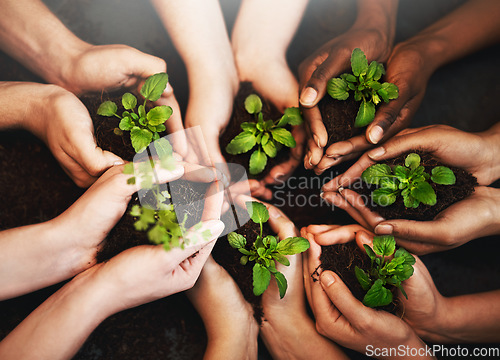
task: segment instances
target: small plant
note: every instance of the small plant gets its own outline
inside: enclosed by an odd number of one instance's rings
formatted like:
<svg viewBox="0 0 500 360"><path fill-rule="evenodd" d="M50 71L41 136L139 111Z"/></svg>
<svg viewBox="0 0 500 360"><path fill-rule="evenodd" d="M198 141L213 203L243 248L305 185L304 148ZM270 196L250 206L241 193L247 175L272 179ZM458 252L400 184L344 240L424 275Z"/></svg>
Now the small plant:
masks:
<svg viewBox="0 0 500 360"><path fill-rule="evenodd" d="M145 231L150 242L157 245L162 244L165 250L169 250L175 247L179 247L183 248L191 243L195 243L203 239L207 240L211 235L210 230L206 230L198 234L197 232L201 227L201 222L195 225L189 240L183 237L187 230L185 226L187 218L187 213L184 218L180 223L173 205L170 200L171 196L164 186L154 183L155 174L154 171L155 164L151 158L147 159L149 160L136 163L134 168L134 163L129 163L125 165L124 173L134 175L126 181L130 184L135 184L139 177L142 190L143 188L151 191L142 195L141 205L135 205L131 208L130 215L137 219L134 224L135 229L139 231ZM160 165L163 169L172 170L175 168L175 160L172 154L172 148L168 140L161 138L153 142ZM199 235L201 239L195 237Z"/></svg>
<svg viewBox="0 0 500 360"><path fill-rule="evenodd" d="M376 164L369 167L362 173L361 177L366 183L381 186L373 191L371 195L373 201L377 204L383 206L388 206L394 203L399 195L403 197L405 208L417 208L421 203L432 206L436 204L436 194L434 190L427 180L431 179L435 184L446 185L452 185L456 183L456 178L452 170L444 166L437 166L432 169L430 174L426 173L424 166L420 165L421 159L419 155L415 153L411 153L405 159L405 166L397 165L392 168L385 164Z"/></svg>
<svg viewBox="0 0 500 360"><path fill-rule="evenodd" d="M393 286L399 288L405 297L408 298L401 284L405 280L411 277L414 271L413 266L415 263L415 259L409 252L402 248L396 249L396 243L394 237L389 235L375 236L373 240L373 249L364 243L363 247L371 260L371 266L368 273L356 266L355 269L355 274L362 288L367 292L363 299L363 304L372 308L376 307L389 305L393 299L393 295L387 286ZM389 261L387 257L394 255L393 259Z"/></svg>
<svg viewBox="0 0 500 360"><path fill-rule="evenodd" d="M253 293L257 296L261 295L267 288L270 282L271 274L275 277L279 290L280 298L284 298L287 288L287 281L284 275L276 270L276 261L286 266L291 265L285 255L292 255L300 253L308 249L310 245L307 239L300 237L290 237L280 241L274 236L270 235L263 237L263 224L268 221L269 217L268 211L264 205L258 202L247 202L246 206L252 221L260 225L260 233L251 246L247 246L247 239L243 236L235 232L229 233L227 237L230 245L244 255L240 259L240 264L245 265L250 261L254 261L253 272Z"/></svg>
<svg viewBox="0 0 500 360"><path fill-rule="evenodd" d="M258 148L252 153L249 163L249 168L250 174L255 175L263 171L267 163L267 156L274 158L283 145L293 149L296 145L295 140L290 132L285 127L288 125L300 125L303 121L299 109L294 107L287 108L281 119L275 121L271 120L264 120L262 112L262 102L258 95L252 94L245 99L245 109L250 114L254 114L255 118L255 122L243 122L241 125L242 132L235 137L225 148L228 153L233 155L245 153L253 149L256 144Z"/></svg>
<svg viewBox="0 0 500 360"><path fill-rule="evenodd" d="M375 116L375 108L382 100L387 103L393 99L397 99L399 90L397 86L387 82L381 83L378 81L385 73L384 65L373 60L369 65L366 57L362 50L357 48L352 51L351 62L352 74L344 73L338 78L333 78L328 81L327 88L328 94L333 98L339 100L346 100L349 96L350 91L354 91L354 99L361 102L354 124L355 127L362 127L371 123Z"/></svg>
<svg viewBox="0 0 500 360"><path fill-rule="evenodd" d="M99 107L97 112L99 115L108 117L115 116L121 120L119 124L119 129L115 129L115 133L121 135L123 131L130 131L130 136L132 145L137 153L142 152L151 142L160 138L159 134L167 129L164 124L172 114L173 110L170 106L157 106L146 112L146 105L148 100L154 102L160 98L168 83L168 75L165 73L159 73L149 77L145 82L140 91L141 95L145 98L144 103L137 107L137 99L132 93L125 93L122 97L122 104L125 110L121 115L117 114L118 108L114 102L110 101L103 102Z"/></svg>

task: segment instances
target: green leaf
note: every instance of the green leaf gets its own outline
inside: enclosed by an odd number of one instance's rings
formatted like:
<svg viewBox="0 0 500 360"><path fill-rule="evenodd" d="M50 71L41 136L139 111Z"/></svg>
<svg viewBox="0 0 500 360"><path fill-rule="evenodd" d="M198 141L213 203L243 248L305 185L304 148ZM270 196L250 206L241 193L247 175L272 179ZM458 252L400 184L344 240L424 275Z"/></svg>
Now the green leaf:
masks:
<svg viewBox="0 0 500 360"><path fill-rule="evenodd" d="M403 195L404 205L407 208L416 208L419 206L420 202L420 201L416 199L408 193L409 194Z"/></svg>
<svg viewBox="0 0 500 360"><path fill-rule="evenodd" d="M388 100L395 99L397 99L399 95L399 90L397 86L391 83L385 82L382 85L381 89L378 91L382 91L383 90L386 94ZM385 102L389 102L387 101L384 99Z"/></svg>
<svg viewBox="0 0 500 360"><path fill-rule="evenodd" d="M158 158L161 160L172 156L173 152L173 150L172 146L169 141L164 138L161 138L153 142Z"/></svg>
<svg viewBox="0 0 500 360"><path fill-rule="evenodd" d="M244 132L250 132L254 134L255 134L256 130L256 124L251 122L242 122L240 126Z"/></svg>
<svg viewBox="0 0 500 360"><path fill-rule="evenodd" d="M361 49L357 48L355 48L352 53L351 58L351 65L352 71L355 76L363 75L367 73L368 67L368 63L365 55Z"/></svg>
<svg viewBox="0 0 500 360"><path fill-rule="evenodd" d="M388 189L394 191L398 190L398 184L396 180L392 178L381 178L380 180L380 184L381 188Z"/></svg>
<svg viewBox="0 0 500 360"><path fill-rule="evenodd" d="M366 291L370 289L372 285L372 281L370 279L368 275L365 271L361 269L357 266L355 266L355 274L358 281L364 290Z"/></svg>
<svg viewBox="0 0 500 360"><path fill-rule="evenodd" d="M261 112L262 108L262 102L259 96L255 94L251 94L245 99L245 103L244 103L246 111L251 114L255 114Z"/></svg>
<svg viewBox="0 0 500 360"><path fill-rule="evenodd" d="M120 120L119 127L120 130L127 131L131 130L135 125L135 124L131 119L130 117L125 117Z"/></svg>
<svg viewBox="0 0 500 360"><path fill-rule="evenodd" d="M230 154L234 155L244 153L250 150L255 146L256 142L256 138L252 132L244 131L236 136L226 147L226 151Z"/></svg>
<svg viewBox="0 0 500 360"><path fill-rule="evenodd" d="M97 114L101 116L114 116L118 110L117 106L114 102L110 101L104 101L99 107L97 111Z"/></svg>
<svg viewBox="0 0 500 360"><path fill-rule="evenodd" d="M261 144L263 145L267 144L270 138L270 137L269 133L265 132L267 133L264 133L261 139Z"/></svg>
<svg viewBox="0 0 500 360"><path fill-rule="evenodd" d="M419 182L411 191L411 196L418 200L424 204L432 206L436 204L437 200L436 199L436 195L434 190L430 184L424 181L425 182Z"/></svg>
<svg viewBox="0 0 500 360"><path fill-rule="evenodd" d="M266 207L262 203L254 201L250 202L246 202L245 204L249 215L252 220L256 223L261 224L267 222L269 219L269 213Z"/></svg>
<svg viewBox="0 0 500 360"><path fill-rule="evenodd" d="M262 295L267 288L270 282L271 276L270 271L260 264L256 263L253 268L253 291L254 295L258 296Z"/></svg>
<svg viewBox="0 0 500 360"><path fill-rule="evenodd" d="M162 124L169 119L173 112L172 108L169 106L164 105L160 106L157 106L150 110L147 114L147 119L150 125L155 126Z"/></svg>
<svg viewBox="0 0 500 360"><path fill-rule="evenodd" d="M361 177L366 183L370 184L379 185L381 179L389 177L392 175L392 171L389 165L383 164L376 164L369 167L362 173Z"/></svg>
<svg viewBox="0 0 500 360"><path fill-rule="evenodd" d="M130 215L135 217L139 217L141 215L142 211L140 205L133 205L130 211Z"/></svg>
<svg viewBox="0 0 500 360"><path fill-rule="evenodd" d="M390 189L384 188L381 188L374 190L371 195L372 198L375 203L381 206L387 206L391 205L395 202L397 197L396 195L397 193Z"/></svg>
<svg viewBox="0 0 500 360"><path fill-rule="evenodd" d="M243 236L239 234L234 232L230 232L227 236L228 241L231 247L237 249L245 247L246 243L246 238Z"/></svg>
<svg viewBox="0 0 500 360"><path fill-rule="evenodd" d="M139 105L138 109L138 113L141 118L145 118L146 117L146 113L144 105Z"/></svg>
<svg viewBox="0 0 500 360"><path fill-rule="evenodd" d="M260 150L260 148L253 152L250 158L249 164L249 168L250 174L254 175L258 174L263 171L267 163L267 157L265 153Z"/></svg>
<svg viewBox="0 0 500 360"><path fill-rule="evenodd" d="M137 154L141 152L151 143L152 137L153 136L152 132L146 129L142 129L136 126L131 129L131 142Z"/></svg>
<svg viewBox="0 0 500 360"><path fill-rule="evenodd" d="M240 258L240 263L241 265L245 265L247 264L249 259L247 255L246 257L245 255Z"/></svg>
<svg viewBox="0 0 500 360"><path fill-rule="evenodd" d="M299 108L297 107L290 107L285 109L284 114L284 115L287 119L287 123L293 126L299 125L303 123L303 119Z"/></svg>
<svg viewBox="0 0 500 360"><path fill-rule="evenodd" d="M248 131L244 131L236 136L226 147L227 152L234 155L244 153L252 149L255 145L257 141L256 137L253 133Z"/></svg>
<svg viewBox="0 0 500 360"><path fill-rule="evenodd" d="M137 104L137 98L132 94L128 92L122 96L122 104L125 109L130 110L135 109L135 108Z"/></svg>
<svg viewBox="0 0 500 360"><path fill-rule="evenodd" d="M396 243L393 235L383 235L381 236L375 236L373 240L373 249L376 254L382 256L389 256L393 254L395 250Z"/></svg>
<svg viewBox="0 0 500 360"><path fill-rule="evenodd" d="M383 282L381 279L377 279L372 286L365 295L363 300L363 304L370 307L374 308L375 307L388 305L392 302L393 296L390 290L389 290L383 286Z"/></svg>
<svg viewBox="0 0 500 360"><path fill-rule="evenodd" d="M357 127L362 127L366 126L372 122L375 116L375 105L371 102L363 101L360 105L358 112L356 117L354 126Z"/></svg>
<svg viewBox="0 0 500 360"><path fill-rule="evenodd" d="M442 185L451 185L455 184L456 180L455 174L453 172L450 168L443 166L437 166L432 169L431 174L431 179L434 183Z"/></svg>
<svg viewBox="0 0 500 360"><path fill-rule="evenodd" d="M364 250L365 248L366 253L369 257L371 260L375 260L377 257L375 253L372 249L372 248L365 244L363 244Z"/></svg>
<svg viewBox="0 0 500 360"><path fill-rule="evenodd" d="M269 157L274 158L277 154L277 150L274 141L269 141L264 145L262 145L262 147L264 151Z"/></svg>
<svg viewBox="0 0 500 360"><path fill-rule="evenodd" d="M385 74L385 70L383 64L379 63L377 63L377 67L374 75L373 76L373 80L374 80L378 81L382 76L383 75Z"/></svg>
<svg viewBox="0 0 500 360"><path fill-rule="evenodd" d="M333 78L328 81L327 86L327 91L330 96L335 99L340 100L345 100L349 97L348 88L348 84L345 80L338 78Z"/></svg>
<svg viewBox="0 0 500 360"><path fill-rule="evenodd" d="M274 275L275 278L278 286L280 296L280 300L281 299L285 296L287 288L287 281L285 277L282 273L278 272L274 273Z"/></svg>
<svg viewBox="0 0 500 360"><path fill-rule="evenodd" d="M421 159L419 155L415 153L410 153L405 159L405 166L413 170L417 169L420 165Z"/></svg>
<svg viewBox="0 0 500 360"><path fill-rule="evenodd" d="M408 179L409 174L410 170L409 169L405 167L400 165L396 165L393 170L394 171L394 175L401 181L407 179Z"/></svg>
<svg viewBox="0 0 500 360"><path fill-rule="evenodd" d="M277 252L274 252L272 255L273 258L280 263L286 266L289 266L290 264L289 260L283 255Z"/></svg>
<svg viewBox="0 0 500 360"><path fill-rule="evenodd" d="M290 148L295 148L296 144L295 140L292 135L289 131L283 128L276 128L271 130L272 137L278 142Z"/></svg>
<svg viewBox="0 0 500 360"><path fill-rule="evenodd" d="M411 254L405 249L404 248L401 248L397 249L394 256L397 258L402 257L400 258L404 258L404 263L402 264L410 265L414 265L416 261L415 257Z"/></svg>
<svg viewBox="0 0 500 360"><path fill-rule="evenodd" d="M150 76L145 82L140 91L141 95L145 98L151 101L156 101L160 98L166 87L168 82L168 75L165 73L157 73L157 74Z"/></svg>
<svg viewBox="0 0 500 360"><path fill-rule="evenodd" d="M304 252L310 247L309 241L302 237L289 237L283 240L278 243L277 250L280 254L285 255L292 255Z"/></svg>

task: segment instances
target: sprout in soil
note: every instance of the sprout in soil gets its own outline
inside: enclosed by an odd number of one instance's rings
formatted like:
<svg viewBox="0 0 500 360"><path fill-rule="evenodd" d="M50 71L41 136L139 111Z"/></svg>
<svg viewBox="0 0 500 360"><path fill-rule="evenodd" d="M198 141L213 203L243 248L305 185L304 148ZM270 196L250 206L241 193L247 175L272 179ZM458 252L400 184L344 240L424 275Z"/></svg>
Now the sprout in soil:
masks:
<svg viewBox="0 0 500 360"><path fill-rule="evenodd" d="M349 96L350 91L354 92L354 99L361 102L354 124L355 127L361 127L366 126L372 122L375 116L375 108L382 100L387 103L393 99L397 99L399 90L397 86L387 82L381 83L378 81L385 73L384 65L373 60L369 65L366 57L362 50L357 48L352 51L351 61L352 74L344 73L338 78L333 78L328 81L327 86L327 92L333 98L339 100L346 100Z"/></svg>
<svg viewBox="0 0 500 360"><path fill-rule="evenodd" d="M268 221L269 217L268 211L264 205L258 202L247 202L246 206L252 221L260 225L260 233L252 244L247 244L247 240L244 236L234 232L229 233L227 237L230 245L244 255L240 259L240 264L245 265L250 261L254 261L253 272L253 293L257 296L261 295L269 285L272 274L275 278L279 289L280 298L284 298L287 288L287 281L284 275L276 269L276 261L286 266L291 265L285 255L294 255L306 251L310 245L307 239L300 237L289 237L280 241L277 237L270 235L263 237L263 224Z"/></svg>
<svg viewBox="0 0 500 360"><path fill-rule="evenodd" d="M255 121L251 122L243 122L241 125L242 132L235 137L225 148L228 153L233 155L245 153L253 149L256 144L258 148L252 153L249 163L249 168L250 174L255 175L263 171L267 163L267 156L274 158L283 145L293 149L296 145L295 140L290 132L285 127L288 125L300 125L303 121L299 109L295 107L291 107L286 109L283 116L278 120L264 120L262 112L262 101L257 95L251 94L245 100L245 108L248 113L255 115Z"/></svg>
<svg viewBox="0 0 500 360"><path fill-rule="evenodd" d="M398 195L403 196L405 208L417 208L421 203L432 206L436 204L437 200L435 191L428 181L429 179L436 184L443 185L452 185L456 183L456 178L452 170L444 166L437 166L432 169L430 174L426 173L424 166L420 165L421 160L419 155L415 153L410 153L405 160L405 166L397 165L392 168L388 165L384 164L376 164L369 167L362 173L361 178L368 184L373 184L379 186L371 195L372 200L377 204L383 206L388 206L393 204L396 200Z"/></svg>
<svg viewBox="0 0 500 360"><path fill-rule="evenodd" d="M118 108L114 102L110 101L106 101L101 104L97 110L98 115L110 117L115 116L120 119L119 129L115 129L115 133L120 134L124 131L130 131L130 136L132 145L137 153L142 152L151 142L160 138L159 134L167 129L164 124L172 114L173 110L170 106L157 106L146 112L146 104L148 100L154 102L160 98L168 83L168 75L165 73L159 73L149 77L145 82L140 91L145 100L143 104L139 105L136 112L137 103L137 99L132 93L125 93L122 97L122 104L125 110L121 115L117 114Z"/></svg>
<svg viewBox="0 0 500 360"><path fill-rule="evenodd" d="M411 277L414 271L415 258L409 252L402 248L396 249L396 243L394 237L389 235L375 236L373 240L373 249L364 243L363 247L371 260L371 266L368 273L356 266L355 269L355 274L362 288L367 292L363 299L363 304L372 308L376 307L389 305L393 299L393 295L388 287L392 286L400 289L404 296L408 298L401 284L405 280ZM395 255L390 261L386 258Z"/></svg>

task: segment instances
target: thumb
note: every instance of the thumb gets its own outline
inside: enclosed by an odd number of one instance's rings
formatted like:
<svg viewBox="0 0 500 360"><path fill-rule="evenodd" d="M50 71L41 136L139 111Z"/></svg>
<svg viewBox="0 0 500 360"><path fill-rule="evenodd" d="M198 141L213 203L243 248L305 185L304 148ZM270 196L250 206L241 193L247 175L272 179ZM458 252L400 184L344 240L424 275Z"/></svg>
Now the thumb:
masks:
<svg viewBox="0 0 500 360"><path fill-rule="evenodd" d="M392 235L398 238L400 238L413 241L433 243L444 245L446 245L446 241L450 236L450 229L442 224L439 220L429 221L399 220L392 220L388 221L384 221L380 223L375 227L374 232L378 235Z"/></svg>
<svg viewBox="0 0 500 360"><path fill-rule="evenodd" d="M354 297L348 288L338 275L331 271L322 271L320 278L321 284L323 289L339 312L353 325L361 323L365 317L368 309L358 300Z"/></svg>

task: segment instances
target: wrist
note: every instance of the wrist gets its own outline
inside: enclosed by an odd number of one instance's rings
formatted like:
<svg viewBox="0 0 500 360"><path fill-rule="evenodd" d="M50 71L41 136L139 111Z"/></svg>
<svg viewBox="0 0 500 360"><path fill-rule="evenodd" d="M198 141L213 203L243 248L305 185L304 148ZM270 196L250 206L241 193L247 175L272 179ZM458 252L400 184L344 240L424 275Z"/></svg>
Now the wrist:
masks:
<svg viewBox="0 0 500 360"><path fill-rule="evenodd" d="M380 1L362 0L358 0L358 15L351 29L359 29L376 31L389 47L392 46L394 40L396 27L398 0L384 0Z"/></svg>
<svg viewBox="0 0 500 360"><path fill-rule="evenodd" d="M484 147L481 153L487 156L486 157L485 164L481 167L490 173L486 182L486 186L494 182L500 178L500 161L498 161L500 154L500 123L493 126L493 127L486 131L478 134L483 140Z"/></svg>

